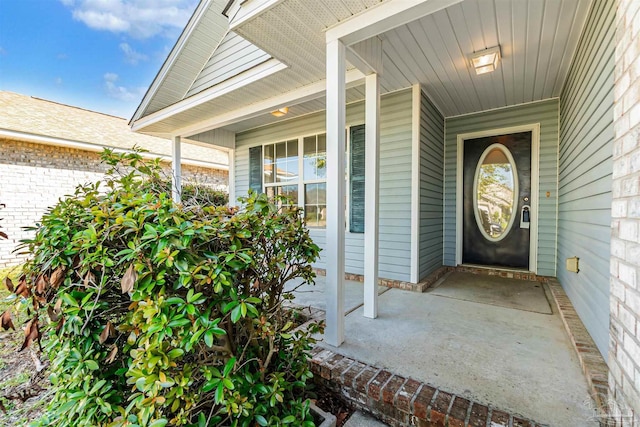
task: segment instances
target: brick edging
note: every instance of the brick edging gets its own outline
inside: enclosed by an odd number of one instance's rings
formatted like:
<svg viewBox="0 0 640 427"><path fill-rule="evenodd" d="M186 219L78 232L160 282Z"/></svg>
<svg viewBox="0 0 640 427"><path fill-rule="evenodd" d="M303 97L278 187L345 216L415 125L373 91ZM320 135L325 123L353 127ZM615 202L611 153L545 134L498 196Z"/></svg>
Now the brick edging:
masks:
<svg viewBox="0 0 640 427"><path fill-rule="evenodd" d="M593 340L589 334L559 282L554 278L550 278L547 282L557 309L558 309L566 331L569 337L575 351L591 392L591 395L597 406L600 414L604 414L608 413L608 367Z"/></svg>
<svg viewBox="0 0 640 427"><path fill-rule="evenodd" d="M424 280L418 283L414 283L410 282L393 279L379 278L377 283L382 286L422 293L448 272L453 271L454 267L442 266L433 272ZM345 280L348 280L360 282L364 282L364 276L362 275L350 273L345 273ZM326 269L315 268L313 269L317 276L326 276Z"/></svg>
<svg viewBox="0 0 640 427"><path fill-rule="evenodd" d="M339 354L316 345L311 351L312 357L309 361L311 370L326 386L339 393L360 409L368 412L393 427L410 425L417 426L484 427L489 424L496 427L539 427L543 425L528 419L481 404L413 379L394 374L388 371Z"/></svg>

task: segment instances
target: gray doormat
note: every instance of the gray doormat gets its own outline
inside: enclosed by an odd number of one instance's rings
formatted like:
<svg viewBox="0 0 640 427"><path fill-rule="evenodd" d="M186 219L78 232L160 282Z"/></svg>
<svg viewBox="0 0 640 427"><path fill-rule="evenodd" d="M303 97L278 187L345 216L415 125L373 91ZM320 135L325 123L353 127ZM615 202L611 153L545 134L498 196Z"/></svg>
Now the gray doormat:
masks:
<svg viewBox="0 0 640 427"><path fill-rule="evenodd" d="M426 291L433 295L514 309L544 314L553 314L545 293L544 284L536 281L528 281L485 275L457 272L453 272L446 276L434 287Z"/></svg>

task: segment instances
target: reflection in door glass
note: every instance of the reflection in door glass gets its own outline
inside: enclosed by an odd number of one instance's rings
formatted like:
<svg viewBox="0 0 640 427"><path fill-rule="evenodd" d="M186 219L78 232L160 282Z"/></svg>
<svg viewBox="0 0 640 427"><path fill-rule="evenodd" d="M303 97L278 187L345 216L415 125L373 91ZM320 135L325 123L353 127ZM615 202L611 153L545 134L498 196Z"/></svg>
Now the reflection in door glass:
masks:
<svg viewBox="0 0 640 427"><path fill-rule="evenodd" d="M515 198L514 172L515 167L505 153L502 146L490 147L484 154L476 172L476 180L475 184L476 192L476 219L484 235L491 240L499 240L508 231L513 213Z"/></svg>

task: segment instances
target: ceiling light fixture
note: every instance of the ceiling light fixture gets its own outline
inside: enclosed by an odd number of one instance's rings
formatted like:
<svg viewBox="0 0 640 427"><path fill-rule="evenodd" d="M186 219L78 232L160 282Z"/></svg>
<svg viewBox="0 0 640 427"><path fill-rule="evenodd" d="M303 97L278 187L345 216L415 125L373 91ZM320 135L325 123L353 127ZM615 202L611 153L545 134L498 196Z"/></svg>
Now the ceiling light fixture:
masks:
<svg viewBox="0 0 640 427"><path fill-rule="evenodd" d="M500 45L480 51L472 53L474 54L469 55L469 59L473 68L475 69L476 75L479 75L491 72L496 70L498 65L501 58L500 49Z"/></svg>
<svg viewBox="0 0 640 427"><path fill-rule="evenodd" d="M289 110L289 107L283 107L281 108L271 112L272 115L276 117L281 117L287 114Z"/></svg>

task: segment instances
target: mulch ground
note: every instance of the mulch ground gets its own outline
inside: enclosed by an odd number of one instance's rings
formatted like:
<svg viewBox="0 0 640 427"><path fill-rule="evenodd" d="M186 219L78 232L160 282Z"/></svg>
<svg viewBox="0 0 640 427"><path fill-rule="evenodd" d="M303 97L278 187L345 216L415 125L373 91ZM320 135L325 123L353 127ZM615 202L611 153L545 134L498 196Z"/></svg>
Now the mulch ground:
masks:
<svg viewBox="0 0 640 427"><path fill-rule="evenodd" d="M316 391L317 398L316 405L321 409L336 416L337 420L337 427L342 427L353 413L355 412L355 408L337 393L332 391L325 387L320 386Z"/></svg>

